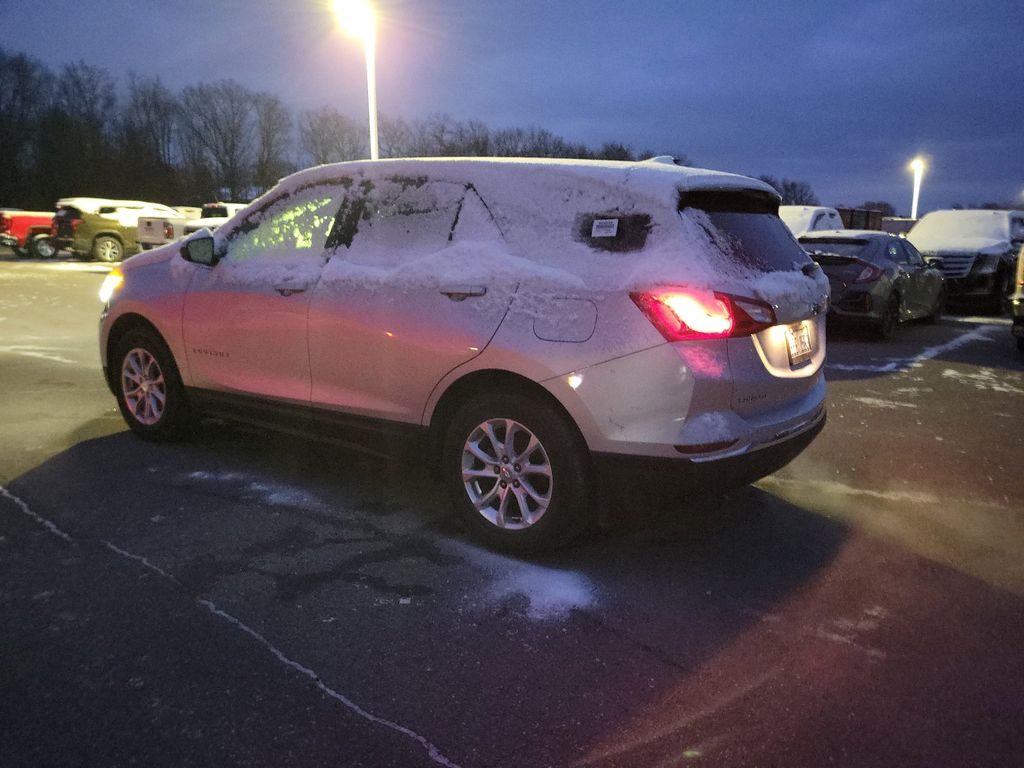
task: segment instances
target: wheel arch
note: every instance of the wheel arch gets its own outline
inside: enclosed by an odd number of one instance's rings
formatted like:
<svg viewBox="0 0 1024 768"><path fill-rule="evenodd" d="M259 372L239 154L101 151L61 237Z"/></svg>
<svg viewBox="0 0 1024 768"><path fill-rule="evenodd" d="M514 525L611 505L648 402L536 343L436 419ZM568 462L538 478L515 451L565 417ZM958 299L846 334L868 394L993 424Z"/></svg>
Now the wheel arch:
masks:
<svg viewBox="0 0 1024 768"><path fill-rule="evenodd" d="M92 242L94 245L97 240L102 237L110 237L119 241L124 246L125 242L125 238L121 232L117 230L104 230L93 233Z"/></svg>
<svg viewBox="0 0 1024 768"><path fill-rule="evenodd" d="M476 394L496 391L521 393L545 402L564 417L579 441L580 446L584 449L588 447L578 425L570 413L558 399L541 385L522 375L503 369L481 369L467 373L450 384L438 400L431 413L427 432L429 464L430 472L438 472L440 455L446 427L460 406Z"/></svg>
<svg viewBox="0 0 1024 768"><path fill-rule="evenodd" d="M104 371L108 386L115 392L117 374L112 356L125 335L133 331L141 329L151 332L155 335L173 357L167 339L151 321L141 315L134 313L127 313L117 318L107 335L105 348L103 352Z"/></svg>

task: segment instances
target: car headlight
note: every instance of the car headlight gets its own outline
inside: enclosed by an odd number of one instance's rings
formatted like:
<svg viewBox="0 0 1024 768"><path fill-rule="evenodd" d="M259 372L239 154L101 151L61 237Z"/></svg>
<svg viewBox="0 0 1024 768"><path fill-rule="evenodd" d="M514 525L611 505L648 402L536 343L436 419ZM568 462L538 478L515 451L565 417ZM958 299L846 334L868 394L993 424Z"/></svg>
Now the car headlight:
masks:
<svg viewBox="0 0 1024 768"><path fill-rule="evenodd" d="M116 291L123 285L124 277L120 270L115 268L110 271L105 278L99 290L99 297L103 304L107 304L111 299Z"/></svg>
<svg viewBox="0 0 1024 768"><path fill-rule="evenodd" d="M1000 260L999 255L988 253L981 253L976 256L973 270L975 273L986 274L995 272L999 264Z"/></svg>

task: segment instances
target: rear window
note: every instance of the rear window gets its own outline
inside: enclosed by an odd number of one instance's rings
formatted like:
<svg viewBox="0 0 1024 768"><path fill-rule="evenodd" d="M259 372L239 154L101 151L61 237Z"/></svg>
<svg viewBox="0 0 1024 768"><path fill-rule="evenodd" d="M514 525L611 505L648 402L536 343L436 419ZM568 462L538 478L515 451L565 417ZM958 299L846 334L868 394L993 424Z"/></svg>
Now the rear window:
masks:
<svg viewBox="0 0 1024 768"><path fill-rule="evenodd" d="M844 256L859 257L867 256L869 240L853 240L849 239L837 240L815 239L801 239L801 244L806 251L811 252L830 253Z"/></svg>
<svg viewBox="0 0 1024 768"><path fill-rule="evenodd" d="M229 216L227 206L215 206L204 206L202 211L201 218L224 217Z"/></svg>
<svg viewBox="0 0 1024 768"><path fill-rule="evenodd" d="M694 209L705 214L713 230L708 232L709 237L733 260L746 266L766 271L793 271L795 263L799 265L811 263L811 259L795 241L790 231L778 216L778 199L769 193L756 190L687 192L680 196L679 210Z"/></svg>

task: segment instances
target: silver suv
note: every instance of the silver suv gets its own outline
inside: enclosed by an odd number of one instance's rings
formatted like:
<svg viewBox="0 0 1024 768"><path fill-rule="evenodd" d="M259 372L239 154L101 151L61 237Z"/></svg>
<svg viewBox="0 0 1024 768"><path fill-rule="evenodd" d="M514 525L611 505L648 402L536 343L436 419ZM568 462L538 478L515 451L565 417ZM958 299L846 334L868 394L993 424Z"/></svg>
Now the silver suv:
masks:
<svg viewBox="0 0 1024 768"><path fill-rule="evenodd" d="M769 186L749 178L676 166L661 159L639 163L470 159L427 159L344 163L294 173L220 228L127 260L104 284L100 352L107 379L129 426L147 440L179 437L200 413L304 432L381 452L390 442L413 447L437 470L470 529L491 546L519 552L566 543L592 520L599 482L614 489L649 471L660 485L678 479L716 488L753 481L789 462L825 423L823 371L828 281L777 218L778 196Z"/></svg>

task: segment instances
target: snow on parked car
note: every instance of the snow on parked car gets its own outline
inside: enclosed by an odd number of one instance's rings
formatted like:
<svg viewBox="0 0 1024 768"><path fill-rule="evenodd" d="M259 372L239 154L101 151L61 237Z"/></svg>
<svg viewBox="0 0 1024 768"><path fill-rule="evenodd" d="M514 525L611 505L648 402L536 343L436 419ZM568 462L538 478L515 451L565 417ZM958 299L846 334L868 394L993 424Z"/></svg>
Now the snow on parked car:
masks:
<svg viewBox="0 0 1024 768"><path fill-rule="evenodd" d="M1013 286L1017 254L1024 243L1024 210L935 210L922 217L908 233L907 238L926 258L937 260L945 276L951 299L981 302L992 312L1000 314Z"/></svg>
<svg viewBox="0 0 1024 768"><path fill-rule="evenodd" d="M832 230L841 229L845 226L839 213L835 208L817 206L795 205L781 205L779 209L779 216L796 238L809 232L821 230Z"/></svg>

